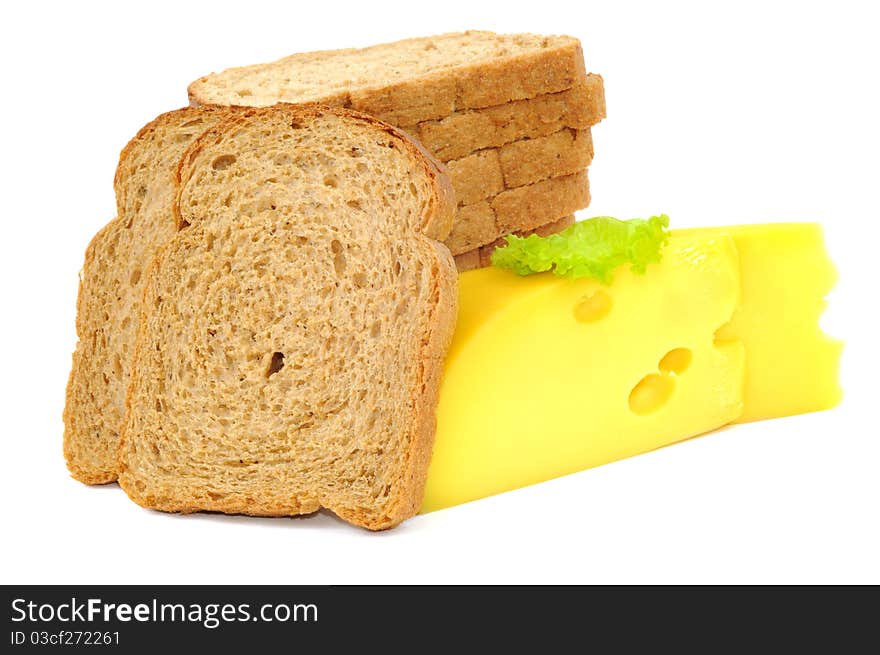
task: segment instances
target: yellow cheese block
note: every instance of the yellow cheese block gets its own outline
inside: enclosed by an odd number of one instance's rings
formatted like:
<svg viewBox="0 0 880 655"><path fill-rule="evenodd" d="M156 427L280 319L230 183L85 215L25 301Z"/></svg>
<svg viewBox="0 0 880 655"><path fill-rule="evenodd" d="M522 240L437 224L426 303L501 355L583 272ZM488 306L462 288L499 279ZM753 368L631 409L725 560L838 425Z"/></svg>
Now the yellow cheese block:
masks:
<svg viewBox="0 0 880 655"><path fill-rule="evenodd" d="M744 357L742 344L730 340L717 344L714 333L733 317L740 291L738 255L732 238L724 236L674 236L664 250L662 262L640 276L620 269L609 287L590 279L566 280L547 274L521 278L493 267L461 274L459 325L446 364L437 415L438 429L422 511L435 510L574 472L652 449L717 428L736 419L742 412Z"/></svg>
<svg viewBox="0 0 880 655"><path fill-rule="evenodd" d="M737 422L751 421L826 409L838 404L842 396L838 373L842 343L825 335L819 327L819 319L826 306L825 297L836 283L836 271L825 249L821 226L817 224L789 223L678 230L676 234L712 238L723 232L733 238L739 255L742 292L742 298L730 324L719 332L719 338L742 341L748 353L744 392L744 410Z"/></svg>
<svg viewBox="0 0 880 655"><path fill-rule="evenodd" d="M823 246L820 228L810 223L674 231L660 261L641 276L620 269L609 287L590 280L564 280L547 273L523 278L491 267L461 274L459 323L447 360L437 415L438 429L422 511L431 511L535 483L661 447L730 423L828 408L840 400L837 369L841 346L818 331L818 319L835 274Z"/></svg>

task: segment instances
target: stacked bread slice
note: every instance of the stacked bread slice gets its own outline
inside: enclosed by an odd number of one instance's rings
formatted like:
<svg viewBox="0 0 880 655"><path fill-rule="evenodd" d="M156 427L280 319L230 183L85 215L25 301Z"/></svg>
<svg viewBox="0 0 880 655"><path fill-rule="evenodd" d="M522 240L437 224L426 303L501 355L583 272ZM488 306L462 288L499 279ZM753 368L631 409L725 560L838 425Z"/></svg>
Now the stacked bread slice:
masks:
<svg viewBox="0 0 880 655"><path fill-rule="evenodd" d="M272 63L236 68L201 78L189 86L190 101L196 104L265 106L279 102L328 104L355 108L406 130L448 167L455 191L457 208L452 231L446 241L460 270L485 265L498 240L508 233L555 232L573 222L573 213L588 206L590 199L587 169L594 153L590 128L605 116L602 77L587 73L578 39L525 34L505 35L473 31L396 42L367 48L296 54Z"/></svg>

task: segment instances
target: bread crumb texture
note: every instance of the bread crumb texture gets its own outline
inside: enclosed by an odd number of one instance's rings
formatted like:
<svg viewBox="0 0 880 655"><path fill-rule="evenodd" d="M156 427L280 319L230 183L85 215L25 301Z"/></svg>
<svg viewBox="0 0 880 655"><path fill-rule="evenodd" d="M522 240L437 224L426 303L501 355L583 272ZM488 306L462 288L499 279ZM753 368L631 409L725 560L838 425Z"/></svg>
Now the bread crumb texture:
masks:
<svg viewBox="0 0 880 655"><path fill-rule="evenodd" d="M64 452L69 470L76 479L89 484L107 483L116 479L119 433L124 413L125 397L138 322L141 296L148 266L159 247L175 233L171 210L175 172L181 156L196 137L230 113L228 108L186 108L163 114L143 128L122 151L115 178L118 216L100 231L88 246L80 278L76 325L78 339L68 384L64 414Z"/></svg>
<svg viewBox="0 0 880 655"><path fill-rule="evenodd" d="M406 40L363 48L293 54L274 62L229 69L200 78L189 86L191 101L200 104L226 104L265 106L279 101L295 103L316 102L354 108L396 125L409 125L422 121L442 118L459 109L486 107L567 89L586 75L580 42L573 37L524 34L501 35L483 31L468 31Z"/></svg>
<svg viewBox="0 0 880 655"><path fill-rule="evenodd" d="M260 515L297 515L327 507L345 520L370 529L386 529L415 514L421 501L434 432L434 413L443 357L455 325L456 275L450 251L426 234L442 239L449 230L453 205L446 176L402 132L350 111L280 105L246 112L207 131L181 159L175 213L180 229L162 249L149 276L120 449L120 484L138 504L167 511L214 511Z"/></svg>

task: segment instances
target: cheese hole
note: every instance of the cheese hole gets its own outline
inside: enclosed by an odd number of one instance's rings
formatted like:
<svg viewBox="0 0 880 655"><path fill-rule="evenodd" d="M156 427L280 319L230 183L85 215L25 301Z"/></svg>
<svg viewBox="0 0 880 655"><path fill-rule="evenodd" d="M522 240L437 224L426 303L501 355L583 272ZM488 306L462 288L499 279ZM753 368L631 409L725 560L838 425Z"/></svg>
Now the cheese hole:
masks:
<svg viewBox="0 0 880 655"><path fill-rule="evenodd" d="M673 377L654 373L646 376L633 388L629 396L629 405L632 412L641 416L650 414L661 408L670 398L674 390L675 383Z"/></svg>
<svg viewBox="0 0 880 655"><path fill-rule="evenodd" d="M690 366L692 359L692 353L690 349L684 348L677 348L668 352L660 361L658 367L661 372L678 375L684 373Z"/></svg>
<svg viewBox="0 0 880 655"><path fill-rule="evenodd" d="M584 296L575 306L573 311L575 319L582 323L589 323L597 321L608 315L611 310L612 304L612 300L609 294L600 289Z"/></svg>

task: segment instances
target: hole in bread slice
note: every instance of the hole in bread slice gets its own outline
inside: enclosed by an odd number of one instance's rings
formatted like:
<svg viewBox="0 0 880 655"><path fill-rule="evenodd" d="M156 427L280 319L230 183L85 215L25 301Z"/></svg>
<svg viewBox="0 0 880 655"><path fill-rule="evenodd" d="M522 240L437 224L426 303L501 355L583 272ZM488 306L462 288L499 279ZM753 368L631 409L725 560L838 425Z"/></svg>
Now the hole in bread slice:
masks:
<svg viewBox="0 0 880 655"><path fill-rule="evenodd" d="M276 351L272 354L268 368L266 373L266 377L269 378L273 375L278 372L283 368L284 364L284 354Z"/></svg>

